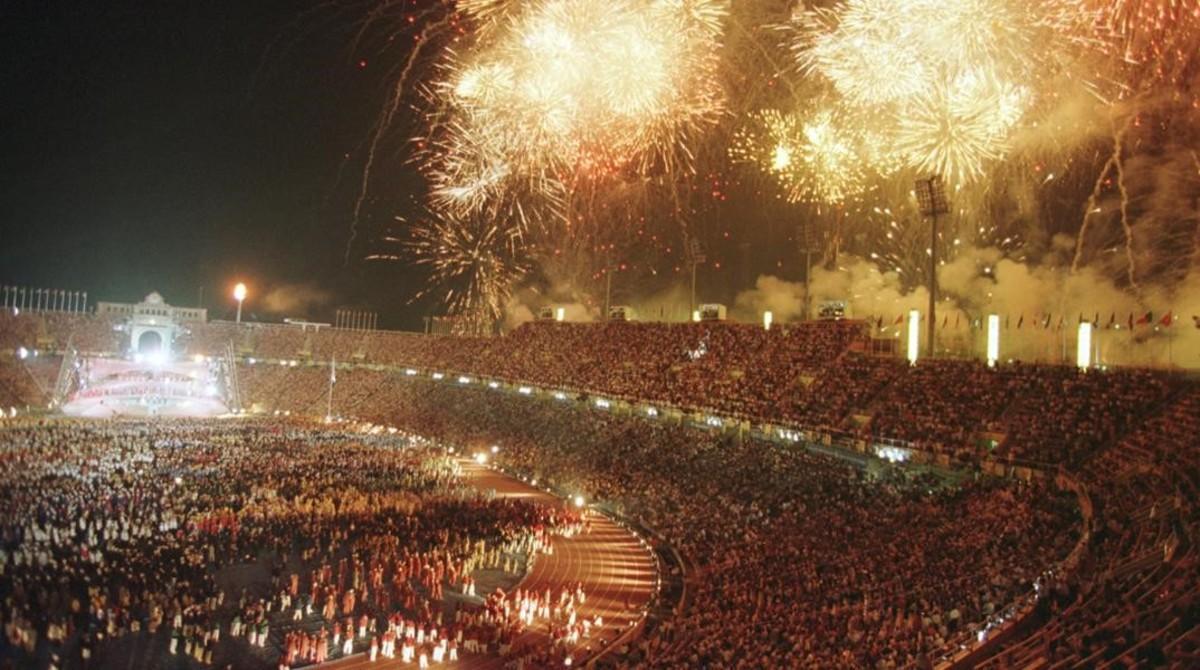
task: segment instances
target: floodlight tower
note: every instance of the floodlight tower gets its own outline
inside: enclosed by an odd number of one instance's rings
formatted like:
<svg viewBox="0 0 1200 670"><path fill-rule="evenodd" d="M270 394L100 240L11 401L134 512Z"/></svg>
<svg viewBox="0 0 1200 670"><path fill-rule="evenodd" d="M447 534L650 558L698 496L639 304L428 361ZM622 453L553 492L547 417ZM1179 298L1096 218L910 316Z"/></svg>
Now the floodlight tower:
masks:
<svg viewBox="0 0 1200 670"><path fill-rule="evenodd" d="M915 183L915 191L921 215L931 218L930 264L928 276L929 284L929 297L927 351L927 356L933 357L935 352L936 330L937 273L938 259L938 216L949 213L949 205L944 183L939 175L933 175L925 179L918 179Z"/></svg>
<svg viewBox="0 0 1200 670"><path fill-rule="evenodd" d="M811 283L810 279L812 268L811 258L813 249L812 226L810 220L798 226L796 232L797 249L804 258L805 266L804 284L803 321L812 319Z"/></svg>

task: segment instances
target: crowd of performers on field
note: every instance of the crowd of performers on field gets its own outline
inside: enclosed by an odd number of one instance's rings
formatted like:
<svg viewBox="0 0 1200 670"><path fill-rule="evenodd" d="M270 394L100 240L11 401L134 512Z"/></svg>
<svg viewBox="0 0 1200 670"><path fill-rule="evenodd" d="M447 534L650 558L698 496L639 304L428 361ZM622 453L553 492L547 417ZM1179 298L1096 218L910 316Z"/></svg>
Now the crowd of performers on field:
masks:
<svg viewBox="0 0 1200 670"><path fill-rule="evenodd" d="M579 582L537 592L500 585L517 581L537 553L552 551L551 536L586 532L591 525L577 510L480 493L466 484L456 462L438 449L407 436L361 436L273 423L90 423L55 421L38 425L12 421L0 434L0 586L5 634L0 655L24 667L107 667L116 661L172 655L210 666L291 668L363 652L370 659L399 658L424 667L458 659L463 654L500 654L521 665L565 656L603 621L581 612L587 596Z"/></svg>

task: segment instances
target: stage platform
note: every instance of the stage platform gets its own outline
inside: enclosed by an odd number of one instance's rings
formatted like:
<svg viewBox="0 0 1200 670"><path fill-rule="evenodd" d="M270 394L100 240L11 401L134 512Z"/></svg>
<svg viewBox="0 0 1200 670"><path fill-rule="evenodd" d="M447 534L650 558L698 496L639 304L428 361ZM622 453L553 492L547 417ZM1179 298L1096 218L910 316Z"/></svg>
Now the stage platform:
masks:
<svg viewBox="0 0 1200 670"><path fill-rule="evenodd" d="M70 416L97 418L128 417L213 417L229 413L212 364L206 360L161 361L152 358L134 359L89 358L81 361L78 373L79 384L62 405L63 413Z"/></svg>

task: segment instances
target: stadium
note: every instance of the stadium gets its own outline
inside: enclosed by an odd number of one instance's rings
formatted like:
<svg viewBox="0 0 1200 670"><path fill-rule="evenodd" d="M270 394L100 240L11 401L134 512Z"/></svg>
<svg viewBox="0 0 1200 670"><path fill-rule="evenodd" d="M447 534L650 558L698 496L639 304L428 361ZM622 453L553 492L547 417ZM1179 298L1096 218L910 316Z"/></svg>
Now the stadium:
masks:
<svg viewBox="0 0 1200 670"><path fill-rule="evenodd" d="M1196 435L1200 422L1200 385L1188 375L1165 370L917 358L873 351L870 325L831 318L775 327L727 322L586 324L539 320L498 337L441 336L299 324L208 321L203 313L177 312L154 293L141 303L76 311L8 308L2 317L4 436L6 659L61 667L179 662L249 667L320 662L346 668L456 662L463 667L1056 667L1191 667L1197 660Z"/></svg>
<svg viewBox="0 0 1200 670"><path fill-rule="evenodd" d="M290 0L245 2L11 1L0 10L0 156L0 670L564 669L631 670L1185 670L1200 662L1200 0Z"/></svg>

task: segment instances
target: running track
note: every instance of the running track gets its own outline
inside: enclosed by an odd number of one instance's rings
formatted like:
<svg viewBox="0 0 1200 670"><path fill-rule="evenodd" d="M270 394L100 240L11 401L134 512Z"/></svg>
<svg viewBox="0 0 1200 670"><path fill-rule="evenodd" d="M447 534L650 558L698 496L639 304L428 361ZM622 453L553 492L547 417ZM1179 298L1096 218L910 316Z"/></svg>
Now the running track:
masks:
<svg viewBox="0 0 1200 670"><path fill-rule="evenodd" d="M555 598L563 587L582 582L587 601L580 609L580 617L603 616L603 629L592 628L591 638L582 642L576 655L579 661L586 662L586 647L596 650L601 648L601 640L611 642L632 623L639 619L654 590L656 576L652 554L637 537L599 513L591 513L591 532L570 538L557 537L552 538L553 555L538 554L531 569L518 585L540 592L549 587ZM553 504L563 504L559 498L464 458L461 462L465 479L481 490L494 490L498 496L527 498ZM414 668L415 664L405 665L399 659L389 660L380 658L372 664L365 653L324 665L339 670ZM481 655L460 654L458 663L430 664L434 668L456 668L475 670L491 670L503 668L501 658ZM539 622L519 640L519 644L546 638L545 622Z"/></svg>

